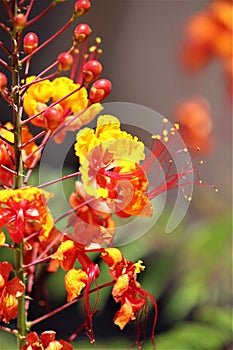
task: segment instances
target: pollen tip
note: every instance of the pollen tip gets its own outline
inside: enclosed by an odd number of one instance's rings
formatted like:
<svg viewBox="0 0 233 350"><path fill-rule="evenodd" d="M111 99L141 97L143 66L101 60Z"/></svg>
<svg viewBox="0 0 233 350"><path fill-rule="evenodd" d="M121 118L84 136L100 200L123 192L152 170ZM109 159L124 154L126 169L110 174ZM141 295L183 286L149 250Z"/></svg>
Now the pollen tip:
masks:
<svg viewBox="0 0 233 350"><path fill-rule="evenodd" d="M95 40L97 44L100 44L102 41L103 40L99 37L95 37L97 38Z"/></svg>
<svg viewBox="0 0 233 350"><path fill-rule="evenodd" d="M151 139L152 137L152 139L156 139L160 140L161 138L161 136L159 135L152 135Z"/></svg>
<svg viewBox="0 0 233 350"><path fill-rule="evenodd" d="M202 160L201 159L200 164L203 164L205 162Z"/></svg>
<svg viewBox="0 0 233 350"><path fill-rule="evenodd" d="M202 184L202 180L199 180L199 184Z"/></svg>
<svg viewBox="0 0 233 350"><path fill-rule="evenodd" d="M168 135L168 131L167 130L163 130L163 135L166 136Z"/></svg>
<svg viewBox="0 0 233 350"><path fill-rule="evenodd" d="M176 130L179 130L180 127L178 123L174 123L174 126Z"/></svg>
<svg viewBox="0 0 233 350"><path fill-rule="evenodd" d="M168 142L169 139L166 135L164 138L164 142Z"/></svg>
<svg viewBox="0 0 233 350"><path fill-rule="evenodd" d="M167 118L163 118L163 122L166 123L168 123L168 119Z"/></svg>
<svg viewBox="0 0 233 350"><path fill-rule="evenodd" d="M183 149L184 152L188 152L188 149L186 148Z"/></svg>
<svg viewBox="0 0 233 350"><path fill-rule="evenodd" d="M187 200L190 201L192 200L192 197L188 197Z"/></svg>
<svg viewBox="0 0 233 350"><path fill-rule="evenodd" d="M103 51L102 49L98 49L97 52L99 55L102 55Z"/></svg>
<svg viewBox="0 0 233 350"><path fill-rule="evenodd" d="M214 189L215 192L219 192L219 189L217 188Z"/></svg>
<svg viewBox="0 0 233 350"><path fill-rule="evenodd" d="M93 53L96 49L96 46L94 45L89 48L89 52Z"/></svg>

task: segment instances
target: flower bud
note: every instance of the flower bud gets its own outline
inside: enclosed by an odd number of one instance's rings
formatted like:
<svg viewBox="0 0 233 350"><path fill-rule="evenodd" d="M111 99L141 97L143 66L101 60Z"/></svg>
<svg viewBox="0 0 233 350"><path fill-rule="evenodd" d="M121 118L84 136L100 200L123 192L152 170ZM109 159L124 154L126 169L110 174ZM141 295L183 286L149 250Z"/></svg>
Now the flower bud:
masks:
<svg viewBox="0 0 233 350"><path fill-rule="evenodd" d="M62 52L64 53L59 54L58 59L58 67L59 71L65 71L69 70L72 66L73 62L73 58L72 55L66 52Z"/></svg>
<svg viewBox="0 0 233 350"><path fill-rule="evenodd" d="M112 86L110 81L106 79L100 79L93 83L93 84L90 90L89 97L90 101L93 103L101 102L103 100L108 96L111 90Z"/></svg>
<svg viewBox="0 0 233 350"><path fill-rule="evenodd" d="M38 37L35 33L31 32L27 34L26 34L24 38L23 45L24 43L24 50L25 54L29 54L33 52L38 46Z"/></svg>
<svg viewBox="0 0 233 350"><path fill-rule="evenodd" d="M47 125L48 129L52 130L54 129L59 125L60 121L60 112L55 108L48 108L44 113L44 118L46 119L47 123Z"/></svg>
<svg viewBox="0 0 233 350"><path fill-rule="evenodd" d="M100 75L102 71L102 66L100 62L96 60L91 60L87 62L86 62L83 67L83 80L85 83L89 83L97 79Z"/></svg>
<svg viewBox="0 0 233 350"><path fill-rule="evenodd" d="M20 13L21 14L16 15L15 19L14 20L14 24L16 28L18 31L22 31L25 27L27 22L27 20L26 16Z"/></svg>
<svg viewBox="0 0 233 350"><path fill-rule="evenodd" d="M85 41L90 35L91 33L91 29L89 25L87 24L80 24L75 28L74 35L74 39L76 42L77 43L81 43Z"/></svg>
<svg viewBox="0 0 233 350"><path fill-rule="evenodd" d="M0 92L6 87L7 83L7 79L6 75L0 72Z"/></svg>
<svg viewBox="0 0 233 350"><path fill-rule="evenodd" d="M76 2L74 6L74 14L77 16L81 16L87 13L91 6L90 1L88 0L80 0L76 1Z"/></svg>

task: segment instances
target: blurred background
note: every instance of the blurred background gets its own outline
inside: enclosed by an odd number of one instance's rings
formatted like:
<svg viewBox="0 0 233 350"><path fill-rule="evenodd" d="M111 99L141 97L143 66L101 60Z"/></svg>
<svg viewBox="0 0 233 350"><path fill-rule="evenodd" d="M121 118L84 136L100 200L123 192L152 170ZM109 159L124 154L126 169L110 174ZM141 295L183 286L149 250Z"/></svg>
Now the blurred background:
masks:
<svg viewBox="0 0 233 350"><path fill-rule="evenodd" d="M210 188L196 187L188 213L180 226L170 235L163 233L170 208L166 209L157 223L139 240L121 248L127 259L134 261L142 259L147 268L138 276L142 286L153 294L158 303L159 314L156 332L156 349L215 350L233 350L232 335L232 232L231 219L232 177L232 102L223 61L214 57L198 69L190 69L182 63L182 52L187 36L187 27L192 16L205 12L212 1L178 0L94 0L90 12L79 21L89 24L93 30L93 37L101 35L103 54L101 58L104 69L102 76L110 79L114 87L106 102L129 102L143 105L157 111L173 122L180 118L176 111L178 106L186 100L204 100L211 123L211 132L205 134L204 145L211 139L211 147L200 156L205 161L200 171L204 182L216 185L220 192L216 193ZM113 316L118 307L113 301L109 290L100 291L99 311L95 318L96 349L127 349L132 346L135 334L133 321L122 333L112 322ZM59 29L61 24L66 22L71 14L74 1L70 0L60 4L48 15L32 28L40 36L40 43ZM77 309L81 311L81 306L74 306L62 314L35 327L36 332L52 328L57 331L58 337L68 337L81 323L81 315L77 316ZM74 26L70 28L46 49L42 50L33 60L34 74L47 66L62 51L68 49L73 33ZM63 272L59 270L59 274L48 276L47 286L49 295L52 300L51 308L57 307L65 301L66 295L63 284ZM151 349L150 330L153 320L153 310L151 306L148 318L148 324L144 349ZM14 349L13 338L3 334L0 341L1 349ZM78 337L74 349L87 349L91 346L84 337ZM51 1L36 1L32 14L38 14L41 8L47 6ZM34 302L31 318L35 318L43 312L43 308ZM1 121L7 120L8 109L7 104L1 101ZM101 261L99 266L103 271L100 284L108 279ZM67 167L72 169L72 160L67 159ZM67 191L73 192L71 183ZM1 16L5 11L1 8Z"/></svg>

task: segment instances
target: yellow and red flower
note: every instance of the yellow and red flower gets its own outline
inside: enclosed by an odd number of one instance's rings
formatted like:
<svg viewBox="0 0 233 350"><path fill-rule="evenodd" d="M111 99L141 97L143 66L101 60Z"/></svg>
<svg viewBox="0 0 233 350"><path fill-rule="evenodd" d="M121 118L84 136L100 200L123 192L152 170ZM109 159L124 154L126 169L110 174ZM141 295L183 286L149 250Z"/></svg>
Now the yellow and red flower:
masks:
<svg viewBox="0 0 233 350"><path fill-rule="evenodd" d="M26 225L29 222L38 222L40 225L39 237L41 241L46 240L54 225L52 217L47 206L47 203L52 194L34 187L27 187L19 189L8 189L0 191L0 228L3 227L7 228L9 235L13 242L18 243L22 242L24 238Z"/></svg>
<svg viewBox="0 0 233 350"><path fill-rule="evenodd" d="M0 321L8 323L12 319L17 318L18 302L18 297L22 295L25 289L25 285L19 278L15 277L9 281L9 276L13 269L12 265L6 261L0 263Z"/></svg>
<svg viewBox="0 0 233 350"><path fill-rule="evenodd" d="M109 267L111 275L115 282L112 292L113 297L116 302L120 302L121 304L120 310L116 312L114 319L114 323L122 329L132 320L136 319L139 311L145 311L147 304L147 299L148 293L142 289L140 284L137 280L137 274L144 270L145 266L142 265L142 261L140 260L136 263L126 260L118 248L107 248L101 255L104 261ZM156 309L156 301L152 298L154 305ZM157 309L156 312L156 318L157 316Z"/></svg>
<svg viewBox="0 0 233 350"><path fill-rule="evenodd" d="M4 127L0 127L0 135L4 138L0 140L0 161L2 166L0 168L0 182L7 186L12 186L14 178L14 171L15 167L14 160L14 150L13 146L14 140L13 125L9 122L4 125ZM22 157L24 164L24 168L30 168L32 165L35 166L35 158L38 163L40 157L38 156L37 149L38 147L34 141L31 141L33 137L29 130L27 126L23 126L21 134L22 136L22 145L24 145L22 148Z"/></svg>
<svg viewBox="0 0 233 350"><path fill-rule="evenodd" d="M138 216L150 217L154 214L150 200L164 192L179 187L184 187L191 184L188 180L188 175L194 172L191 163L185 164L183 168L178 171L172 167L171 150L170 144L172 143L178 128L177 124L167 128L168 120L164 118L164 125L161 135L152 135L152 140L150 148L150 153L146 158L144 151L144 144L128 133L120 129L120 122L115 116L105 115L98 118L96 130L85 128L77 133L75 148L76 154L79 158L81 177L84 189L87 195L100 200L105 201L111 211L121 217ZM153 180L149 182L149 176L153 175ZM165 174L162 180L160 180L160 174ZM187 148L179 151L187 151Z"/></svg>
<svg viewBox="0 0 233 350"><path fill-rule="evenodd" d="M70 224L75 228L72 235L76 242L85 246L89 246L92 242L101 246L104 242L105 244L110 245L113 239L115 231L115 223L110 212L105 202L87 195L84 190L81 182L76 181L75 185L76 191L72 193L69 199L70 205L77 210L75 210L75 215L70 217Z"/></svg>
<svg viewBox="0 0 233 350"><path fill-rule="evenodd" d="M42 111L44 112L36 117L31 119L31 123L37 126L42 127L48 130L55 131L62 123L65 127L53 137L58 144L63 141L68 130L78 130L83 125L88 123L102 110L102 106L98 103L94 104L87 108L88 104L88 97L86 88L74 83L69 77L59 77L52 81L48 80L37 81L30 86L24 96L24 109L28 116L31 117ZM37 77L33 76L27 79L27 83L31 83ZM62 98L61 101L50 108L48 108L51 103L55 103ZM74 118L76 114L78 118Z"/></svg>
<svg viewBox="0 0 233 350"><path fill-rule="evenodd" d="M72 350L73 346L69 343L63 340L57 340L55 339L56 333L55 331L46 331L42 333L41 332L40 339L36 332L31 332L27 335L25 339L27 343L27 344L23 346L21 350Z"/></svg>

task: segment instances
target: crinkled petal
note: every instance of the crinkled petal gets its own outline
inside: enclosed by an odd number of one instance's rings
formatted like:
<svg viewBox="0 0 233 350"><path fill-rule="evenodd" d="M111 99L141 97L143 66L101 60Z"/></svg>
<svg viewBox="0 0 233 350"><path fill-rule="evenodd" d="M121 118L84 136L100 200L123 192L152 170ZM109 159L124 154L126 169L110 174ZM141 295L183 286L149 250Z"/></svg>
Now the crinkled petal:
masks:
<svg viewBox="0 0 233 350"><path fill-rule="evenodd" d="M71 268L73 269L69 270L65 276L65 287L68 293L67 300L69 302L70 302L74 299L79 296L83 288L85 287L88 280L88 275L81 269Z"/></svg>

